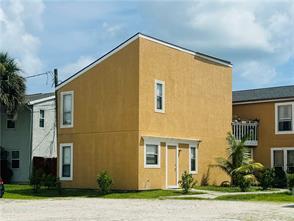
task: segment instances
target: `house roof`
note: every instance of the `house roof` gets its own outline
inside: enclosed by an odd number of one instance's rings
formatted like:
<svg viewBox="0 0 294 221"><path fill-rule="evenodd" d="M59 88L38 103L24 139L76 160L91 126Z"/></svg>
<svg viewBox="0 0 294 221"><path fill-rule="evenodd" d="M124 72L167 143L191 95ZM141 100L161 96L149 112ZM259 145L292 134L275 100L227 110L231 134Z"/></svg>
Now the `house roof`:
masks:
<svg viewBox="0 0 294 221"><path fill-rule="evenodd" d="M193 51L182 47L150 36L141 33L137 33L110 51L93 62L76 73L62 82L56 86L55 90L57 90L62 87L66 84L78 77L96 65L109 57L132 42L139 38L143 38L160 44L178 50L185 52L197 57L201 57L202 58L225 66L232 67L232 63L229 61L225 60L205 54L198 52Z"/></svg>
<svg viewBox="0 0 294 221"><path fill-rule="evenodd" d="M27 95L25 97L25 102L29 104L32 104L40 102L44 100L44 101L49 99L53 99L55 95L52 91L51 93L39 93Z"/></svg>
<svg viewBox="0 0 294 221"><path fill-rule="evenodd" d="M237 91L233 91L233 102L234 104L243 103L254 103L265 102L275 100L281 100L294 99L294 85L289 85L291 86L283 86L267 88L255 89Z"/></svg>

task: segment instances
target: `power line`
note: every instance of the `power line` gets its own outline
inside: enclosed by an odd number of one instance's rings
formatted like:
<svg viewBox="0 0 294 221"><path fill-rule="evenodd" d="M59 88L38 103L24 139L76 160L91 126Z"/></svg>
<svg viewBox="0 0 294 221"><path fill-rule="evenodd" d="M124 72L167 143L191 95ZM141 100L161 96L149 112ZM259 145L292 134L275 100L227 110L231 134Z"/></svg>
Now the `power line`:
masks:
<svg viewBox="0 0 294 221"><path fill-rule="evenodd" d="M48 71L43 73L42 73L29 76L25 77L25 79L36 77L44 75L45 75L49 76L47 75L52 74L54 73L52 71Z"/></svg>

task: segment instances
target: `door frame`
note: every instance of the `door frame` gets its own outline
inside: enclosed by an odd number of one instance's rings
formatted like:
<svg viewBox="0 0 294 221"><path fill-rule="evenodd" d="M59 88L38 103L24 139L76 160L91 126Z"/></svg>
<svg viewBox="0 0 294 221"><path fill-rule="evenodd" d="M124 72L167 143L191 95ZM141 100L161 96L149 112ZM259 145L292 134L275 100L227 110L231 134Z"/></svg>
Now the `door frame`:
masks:
<svg viewBox="0 0 294 221"><path fill-rule="evenodd" d="M166 143L166 188L177 188L179 187L178 183L179 179L179 157L178 152L179 154L178 147L178 143ZM176 147L176 185L170 186L168 184L168 146L171 146Z"/></svg>

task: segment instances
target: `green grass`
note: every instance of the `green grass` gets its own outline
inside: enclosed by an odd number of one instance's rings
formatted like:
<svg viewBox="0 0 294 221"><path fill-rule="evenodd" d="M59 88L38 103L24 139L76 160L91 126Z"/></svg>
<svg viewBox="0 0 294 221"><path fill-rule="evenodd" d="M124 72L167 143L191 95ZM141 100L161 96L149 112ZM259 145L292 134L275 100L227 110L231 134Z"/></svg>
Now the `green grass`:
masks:
<svg viewBox="0 0 294 221"><path fill-rule="evenodd" d="M229 187L213 186L196 186L195 189L201 190L205 190L221 192L241 192L239 187ZM252 187L246 192L252 192L261 191L261 188L259 187Z"/></svg>
<svg viewBox="0 0 294 221"><path fill-rule="evenodd" d="M292 193L286 192L288 193L282 193L264 194L256 194L236 195L226 196L222 196L215 198L218 200L223 200L242 201L258 201L277 202L289 202L293 203L294 201L294 196L290 194Z"/></svg>
<svg viewBox="0 0 294 221"><path fill-rule="evenodd" d="M62 195L59 195L55 189L50 189L50 190L43 188L37 193L34 193L30 185L22 185L6 184L5 187L5 191L4 198L11 199L42 199L54 197L98 197L102 198L123 199L159 199L160 197L171 196L175 196L182 195L182 193L178 191L170 190L157 190L139 191L125 192L127 191L114 192L109 194L103 195L96 190L90 189L62 189Z"/></svg>

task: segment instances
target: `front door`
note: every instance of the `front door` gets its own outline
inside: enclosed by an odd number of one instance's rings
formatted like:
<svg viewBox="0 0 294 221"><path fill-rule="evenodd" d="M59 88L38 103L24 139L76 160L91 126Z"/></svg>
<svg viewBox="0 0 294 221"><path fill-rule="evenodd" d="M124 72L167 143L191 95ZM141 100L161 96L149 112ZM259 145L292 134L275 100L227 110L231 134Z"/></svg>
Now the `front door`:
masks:
<svg viewBox="0 0 294 221"><path fill-rule="evenodd" d="M167 186L170 187L177 187L177 147L175 146L168 145L167 150Z"/></svg>

